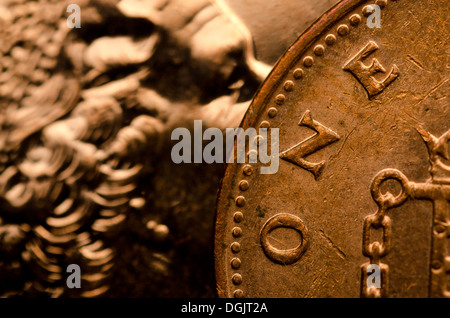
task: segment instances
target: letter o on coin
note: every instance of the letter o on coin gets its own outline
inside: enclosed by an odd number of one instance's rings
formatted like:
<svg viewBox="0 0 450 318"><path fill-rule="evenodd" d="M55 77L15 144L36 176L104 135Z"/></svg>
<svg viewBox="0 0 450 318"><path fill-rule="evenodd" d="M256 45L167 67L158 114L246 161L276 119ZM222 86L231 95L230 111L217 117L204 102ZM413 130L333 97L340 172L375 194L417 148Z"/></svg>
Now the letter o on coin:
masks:
<svg viewBox="0 0 450 318"><path fill-rule="evenodd" d="M309 234L306 227L300 218L291 214L281 213L270 218L263 226L260 233L260 241L264 252L268 258L277 263L288 265L297 262L307 250L309 243ZM286 228L298 231L301 237L300 244L296 247L291 249L281 250L271 245L268 239L269 233L278 228Z"/></svg>

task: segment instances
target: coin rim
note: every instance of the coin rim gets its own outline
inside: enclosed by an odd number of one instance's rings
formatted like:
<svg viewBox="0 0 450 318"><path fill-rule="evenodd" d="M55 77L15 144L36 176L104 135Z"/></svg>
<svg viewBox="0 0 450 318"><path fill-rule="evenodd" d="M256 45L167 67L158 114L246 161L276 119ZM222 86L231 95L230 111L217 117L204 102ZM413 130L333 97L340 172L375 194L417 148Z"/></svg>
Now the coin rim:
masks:
<svg viewBox="0 0 450 318"><path fill-rule="evenodd" d="M346 15L350 13L354 8L372 0L343 0L329 9L310 26L279 59L266 79L256 92L255 96L240 125L241 128L246 129L254 125L262 108L264 108L268 101L272 96L278 87L283 84L281 80L298 62L317 39L324 35L325 31L330 28ZM224 262L228 248L222 248L227 234L225 231L228 216L229 204L228 199L234 187L224 180L229 180L235 173L236 164L227 164L222 182L219 189L216 203L214 253L216 285L218 297L223 298L230 298L233 296L228 293L229 282L227 273L232 270Z"/></svg>

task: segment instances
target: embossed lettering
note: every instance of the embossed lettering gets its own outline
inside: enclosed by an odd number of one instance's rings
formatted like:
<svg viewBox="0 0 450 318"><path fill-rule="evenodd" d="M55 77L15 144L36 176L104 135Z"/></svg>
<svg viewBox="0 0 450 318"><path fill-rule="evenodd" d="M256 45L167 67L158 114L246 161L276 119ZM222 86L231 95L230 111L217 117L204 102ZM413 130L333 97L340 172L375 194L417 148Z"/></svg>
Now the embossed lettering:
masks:
<svg viewBox="0 0 450 318"><path fill-rule="evenodd" d="M385 69L375 57L369 67L362 62L365 59L377 50L378 50L378 46L374 41L370 41L359 53L348 62L346 64L343 69L350 72L355 76L368 92L369 98L373 97L381 92L399 76L399 68L394 64L388 76L383 81L379 81L373 76L379 73L386 73Z"/></svg>
<svg viewBox="0 0 450 318"><path fill-rule="evenodd" d="M265 223L260 233L260 241L264 252L268 258L277 263L288 265L292 264L298 261L306 251L309 243L309 235L306 227L300 218L290 214L282 213L274 216ZM296 247L291 249L281 250L274 247L269 243L268 237L270 232L281 227L292 229L298 231L301 236L301 243Z"/></svg>
<svg viewBox="0 0 450 318"><path fill-rule="evenodd" d="M318 133L305 140L284 152L280 154L280 157L285 160L293 163L313 173L316 179L320 176L324 167L326 161L325 160L318 163L312 163L304 159L308 156L333 143L339 140L340 136L328 128L316 121L312 119L309 109L303 116L298 125L308 127L316 131Z"/></svg>

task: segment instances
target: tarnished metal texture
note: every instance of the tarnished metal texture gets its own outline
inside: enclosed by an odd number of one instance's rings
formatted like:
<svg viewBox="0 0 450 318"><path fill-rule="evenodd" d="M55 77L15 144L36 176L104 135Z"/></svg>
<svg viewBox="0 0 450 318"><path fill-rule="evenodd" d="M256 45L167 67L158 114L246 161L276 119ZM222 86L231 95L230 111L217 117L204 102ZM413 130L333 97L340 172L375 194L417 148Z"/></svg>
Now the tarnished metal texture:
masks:
<svg viewBox="0 0 450 318"><path fill-rule="evenodd" d="M345 0L341 2L327 12L296 41L277 64L255 97L241 125L245 130L249 127L279 129L279 171L274 174L261 174L262 163L228 164L218 199L215 242L216 274L219 296L227 297L450 297L450 156L448 147L450 138L449 67L449 26L450 2L444 0L418 1ZM378 4L381 14L380 28L371 27L374 12ZM271 145L271 139L256 138L257 143Z"/></svg>

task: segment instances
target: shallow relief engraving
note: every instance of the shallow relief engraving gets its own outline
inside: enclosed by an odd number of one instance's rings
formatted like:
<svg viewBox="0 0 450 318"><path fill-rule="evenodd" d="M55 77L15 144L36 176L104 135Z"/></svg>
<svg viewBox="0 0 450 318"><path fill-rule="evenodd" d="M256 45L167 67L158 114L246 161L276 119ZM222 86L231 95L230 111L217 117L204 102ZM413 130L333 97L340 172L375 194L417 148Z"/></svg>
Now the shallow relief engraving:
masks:
<svg viewBox="0 0 450 318"><path fill-rule="evenodd" d="M385 214L388 210L403 204L408 198L414 200L432 200L434 205L432 236L432 246L430 258L430 282L429 296L435 298L450 297L450 286L448 286L448 275L450 275L450 253L448 249L450 237L450 168L442 159L449 160L450 156L448 145L450 138L450 130L438 138L424 129L418 130L428 149L431 179L424 183L411 182L403 173L396 169L386 169L379 172L375 177L371 186L372 197L379 207L376 213L365 218L363 229L363 254L370 258L369 262L363 265L361 269L361 297L389 297L389 266L381 261L389 252L391 247L392 229L392 220ZM367 268L373 264L378 265L381 271L381 288L372 287L367 285L368 272ZM401 186L401 192L395 196L389 192L382 194L381 189L381 184L389 179L398 181ZM371 241L371 228L383 230L383 242Z"/></svg>

